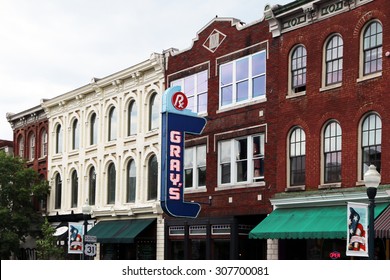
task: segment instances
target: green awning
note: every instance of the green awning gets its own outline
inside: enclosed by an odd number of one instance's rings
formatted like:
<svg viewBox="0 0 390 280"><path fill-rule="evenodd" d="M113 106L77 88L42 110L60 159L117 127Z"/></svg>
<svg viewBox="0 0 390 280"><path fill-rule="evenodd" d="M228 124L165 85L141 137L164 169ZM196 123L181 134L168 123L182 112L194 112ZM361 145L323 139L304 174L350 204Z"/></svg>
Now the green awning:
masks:
<svg viewBox="0 0 390 280"><path fill-rule="evenodd" d="M343 206L316 207L306 208L284 208L276 209L271 213L250 232L249 238L256 239L342 239L347 238L347 205ZM375 218L387 207L388 203L382 203L375 206Z"/></svg>
<svg viewBox="0 0 390 280"><path fill-rule="evenodd" d="M131 220L104 221L97 224L92 228L88 231L88 235L95 236L97 237L97 242L102 243L134 243L134 239L145 229L152 223L156 220L154 219L135 219Z"/></svg>

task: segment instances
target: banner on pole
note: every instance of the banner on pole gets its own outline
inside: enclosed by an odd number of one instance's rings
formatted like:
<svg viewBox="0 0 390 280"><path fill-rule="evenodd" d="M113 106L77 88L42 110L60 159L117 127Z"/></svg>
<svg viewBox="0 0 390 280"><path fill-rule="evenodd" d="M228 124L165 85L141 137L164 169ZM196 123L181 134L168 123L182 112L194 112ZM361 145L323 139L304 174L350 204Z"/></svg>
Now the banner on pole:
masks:
<svg viewBox="0 0 390 280"><path fill-rule="evenodd" d="M83 252L83 239L84 233L83 224L77 223L69 223L68 238L68 253L71 254L82 254Z"/></svg>
<svg viewBox="0 0 390 280"><path fill-rule="evenodd" d="M347 206L347 240L346 255L349 256L368 257L368 205L361 203L355 203L349 202Z"/></svg>

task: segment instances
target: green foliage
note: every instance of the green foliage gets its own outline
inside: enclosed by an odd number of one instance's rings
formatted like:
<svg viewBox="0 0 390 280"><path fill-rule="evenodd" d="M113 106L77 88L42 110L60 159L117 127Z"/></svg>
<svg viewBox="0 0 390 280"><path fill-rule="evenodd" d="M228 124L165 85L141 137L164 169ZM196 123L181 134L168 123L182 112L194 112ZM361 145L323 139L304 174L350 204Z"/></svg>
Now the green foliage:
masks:
<svg viewBox="0 0 390 280"><path fill-rule="evenodd" d="M9 259L13 251L16 255L19 250L19 244L24 241L24 238L28 235L34 236L43 222L42 215L35 210L33 206L33 197L37 200L45 199L50 190L48 182L39 179L39 174L34 170L26 167L25 162L21 159L6 155L4 152L0 152L0 255L1 259Z"/></svg>
<svg viewBox="0 0 390 280"><path fill-rule="evenodd" d="M56 246L56 237L53 236L55 230L50 224L46 218L45 221L43 225L42 226L42 232L43 236L37 240L36 245L37 243L37 258L41 260L59 259L63 258L63 251L60 247Z"/></svg>

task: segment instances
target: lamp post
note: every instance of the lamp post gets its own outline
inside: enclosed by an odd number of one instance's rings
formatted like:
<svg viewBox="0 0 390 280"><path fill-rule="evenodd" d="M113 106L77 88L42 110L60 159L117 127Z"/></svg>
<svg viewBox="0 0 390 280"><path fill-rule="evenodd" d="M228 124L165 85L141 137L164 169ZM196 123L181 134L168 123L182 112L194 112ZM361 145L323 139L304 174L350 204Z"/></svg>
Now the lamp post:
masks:
<svg viewBox="0 0 390 280"><path fill-rule="evenodd" d="M375 240L374 235L375 237L374 224L374 215L375 201L375 197L377 193L377 189L381 180L381 176L374 165L370 165L368 170L364 173L364 182L367 189L367 195L369 199L369 216L368 239L368 255L370 260L374 260L374 244Z"/></svg>
<svg viewBox="0 0 390 280"><path fill-rule="evenodd" d="M86 259L85 254L85 237L87 232L88 220L88 216L89 216L91 211L91 207L89 204L88 199L86 199L85 203L82 207L82 212L84 220L84 226L83 243L83 250L82 255L84 260Z"/></svg>

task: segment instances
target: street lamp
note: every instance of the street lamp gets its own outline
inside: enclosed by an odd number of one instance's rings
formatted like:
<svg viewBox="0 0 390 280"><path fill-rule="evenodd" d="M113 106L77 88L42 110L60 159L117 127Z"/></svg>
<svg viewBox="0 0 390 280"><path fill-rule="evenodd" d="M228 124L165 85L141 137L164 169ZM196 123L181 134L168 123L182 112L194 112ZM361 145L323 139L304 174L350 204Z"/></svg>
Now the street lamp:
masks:
<svg viewBox="0 0 390 280"><path fill-rule="evenodd" d="M90 216L91 211L91 207L89 204L88 200L87 198L83 206L82 207L82 212L84 220L84 226L83 243L83 250L82 255L84 260L86 259L85 254L85 237L87 233L88 219L89 214Z"/></svg>
<svg viewBox="0 0 390 280"><path fill-rule="evenodd" d="M375 197L377 193L377 189L381 180L381 176L374 165L370 165L368 170L364 173L364 182L367 189L367 195L369 199L369 216L368 239L368 255L370 260L374 260L374 244L375 240L374 235L375 235L374 226L374 215L375 201Z"/></svg>

